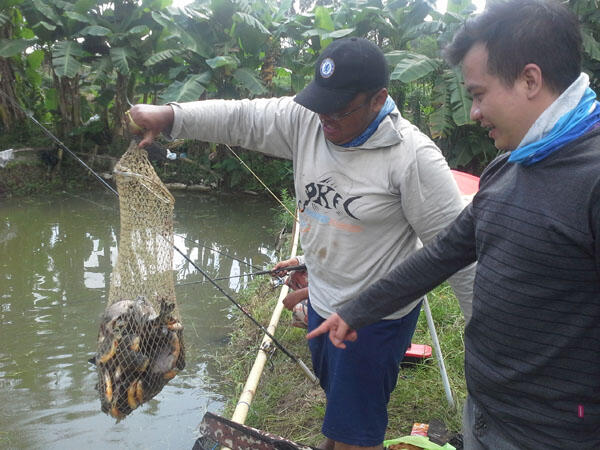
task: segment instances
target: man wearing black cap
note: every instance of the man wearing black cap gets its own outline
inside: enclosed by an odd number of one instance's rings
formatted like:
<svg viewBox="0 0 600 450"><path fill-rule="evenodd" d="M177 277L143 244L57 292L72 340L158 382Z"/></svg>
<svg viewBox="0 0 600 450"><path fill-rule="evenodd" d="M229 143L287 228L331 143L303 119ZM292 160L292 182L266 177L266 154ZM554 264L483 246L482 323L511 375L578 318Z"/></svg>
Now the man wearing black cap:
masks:
<svg viewBox="0 0 600 450"><path fill-rule="evenodd" d="M366 39L348 38L335 41L324 50L317 61L314 80L294 98L278 98L232 101L212 100L160 106L136 105L130 111L132 120L144 136L140 145L145 146L161 132L180 138L190 138L239 146L293 161L295 190L301 228L301 243L310 277L309 290L309 330L314 329L338 308L427 242L456 217L464 205L448 166L441 153L431 140L402 117L387 91L388 67L381 50ZM327 406L322 431L327 438L323 448L381 448L387 424L387 403L397 380L399 366L416 326L421 303L419 298L401 310L360 331L361 339L344 351L337 349L326 338L310 340L313 367L327 396ZM471 267L449 280L458 296L466 319L470 318L473 271ZM296 263L296 259L277 264L277 268Z"/></svg>

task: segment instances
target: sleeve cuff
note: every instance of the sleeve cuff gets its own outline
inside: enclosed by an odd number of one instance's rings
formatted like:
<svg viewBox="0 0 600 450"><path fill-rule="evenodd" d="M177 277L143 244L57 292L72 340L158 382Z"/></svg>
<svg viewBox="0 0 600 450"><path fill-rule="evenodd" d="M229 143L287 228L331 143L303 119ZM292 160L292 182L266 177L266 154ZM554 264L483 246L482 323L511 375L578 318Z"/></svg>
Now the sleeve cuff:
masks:
<svg viewBox="0 0 600 450"><path fill-rule="evenodd" d="M181 132L183 120L182 115L182 108L180 104L176 102L170 102L166 104L172 107L174 115L173 123L170 132L163 131L163 134L167 139L172 140L176 138Z"/></svg>

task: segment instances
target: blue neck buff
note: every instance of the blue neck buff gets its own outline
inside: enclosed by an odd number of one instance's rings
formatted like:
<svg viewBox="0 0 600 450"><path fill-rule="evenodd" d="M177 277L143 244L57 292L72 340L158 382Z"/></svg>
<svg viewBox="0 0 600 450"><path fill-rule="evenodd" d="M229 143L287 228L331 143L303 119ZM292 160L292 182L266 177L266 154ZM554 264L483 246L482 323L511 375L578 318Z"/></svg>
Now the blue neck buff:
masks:
<svg viewBox="0 0 600 450"><path fill-rule="evenodd" d="M600 103L596 101L596 95L594 91L588 87L581 99L576 107L562 116L546 136L539 140L528 144L511 152L508 161L521 164L525 166L529 166L542 160L568 143L583 135L593 127L600 122ZM590 111L594 105L594 110Z"/></svg>
<svg viewBox="0 0 600 450"><path fill-rule="evenodd" d="M389 113L393 111L396 106L392 98L388 95L385 103L381 109L377 116L365 130L362 134L358 136L351 141L347 143L339 145L342 147L357 147L363 144L374 134L377 129L379 125Z"/></svg>

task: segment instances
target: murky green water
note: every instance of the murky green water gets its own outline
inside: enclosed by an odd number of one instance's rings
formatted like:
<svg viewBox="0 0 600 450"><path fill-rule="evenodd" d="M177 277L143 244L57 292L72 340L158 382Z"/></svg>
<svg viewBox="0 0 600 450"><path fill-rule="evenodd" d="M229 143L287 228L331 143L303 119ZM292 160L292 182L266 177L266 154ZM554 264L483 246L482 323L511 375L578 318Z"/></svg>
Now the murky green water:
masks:
<svg viewBox="0 0 600 450"><path fill-rule="evenodd" d="M206 410L219 413L224 401L211 385L210 376L216 376L207 356L226 343L232 305L208 283L184 284L203 278L175 251L176 294L185 328L186 368L155 397L119 423L100 411L100 402L94 387L97 380L94 366L87 362L95 353L100 315L106 304L112 267L116 263L119 222L117 199L107 191L94 194L76 197L65 194L50 198L0 201L0 448L87 449L121 448L142 449L191 448L197 435L196 428ZM262 269L273 263L274 236L271 215L272 202L251 198L188 195L176 196L175 215L176 244L212 277L223 277ZM233 291L243 288L245 277L219 282Z"/></svg>

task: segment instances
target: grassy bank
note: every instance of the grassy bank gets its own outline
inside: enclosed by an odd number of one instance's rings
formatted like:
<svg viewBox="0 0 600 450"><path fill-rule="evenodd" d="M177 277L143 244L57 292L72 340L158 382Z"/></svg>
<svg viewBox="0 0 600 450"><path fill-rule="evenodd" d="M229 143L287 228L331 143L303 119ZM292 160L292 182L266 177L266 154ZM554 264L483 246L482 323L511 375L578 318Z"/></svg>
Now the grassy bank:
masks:
<svg viewBox="0 0 600 450"><path fill-rule="evenodd" d="M445 283L428 296L457 409L450 408L447 403L437 363L434 357L422 363L412 364L402 368L388 408L390 419L385 439L390 439L410 434L413 423L418 422L428 423L432 419L442 420L451 432L460 432L461 408L466 394L463 366L464 357L463 334L464 322L452 290ZM278 350L271 358L265 369L245 424L309 445L317 445L321 440L320 427L324 413L325 399L320 387L307 380L297 365ZM220 368L222 392L229 399L224 417L231 416L254 360L262 338L260 330L240 313L229 346L215 357ZM273 290L266 280L257 280L239 299L258 321L266 326L277 301L278 290ZM291 313L284 311L275 335L284 346L310 366L310 354L304 337L305 331L291 326ZM412 343L432 345L424 312L422 310Z"/></svg>

